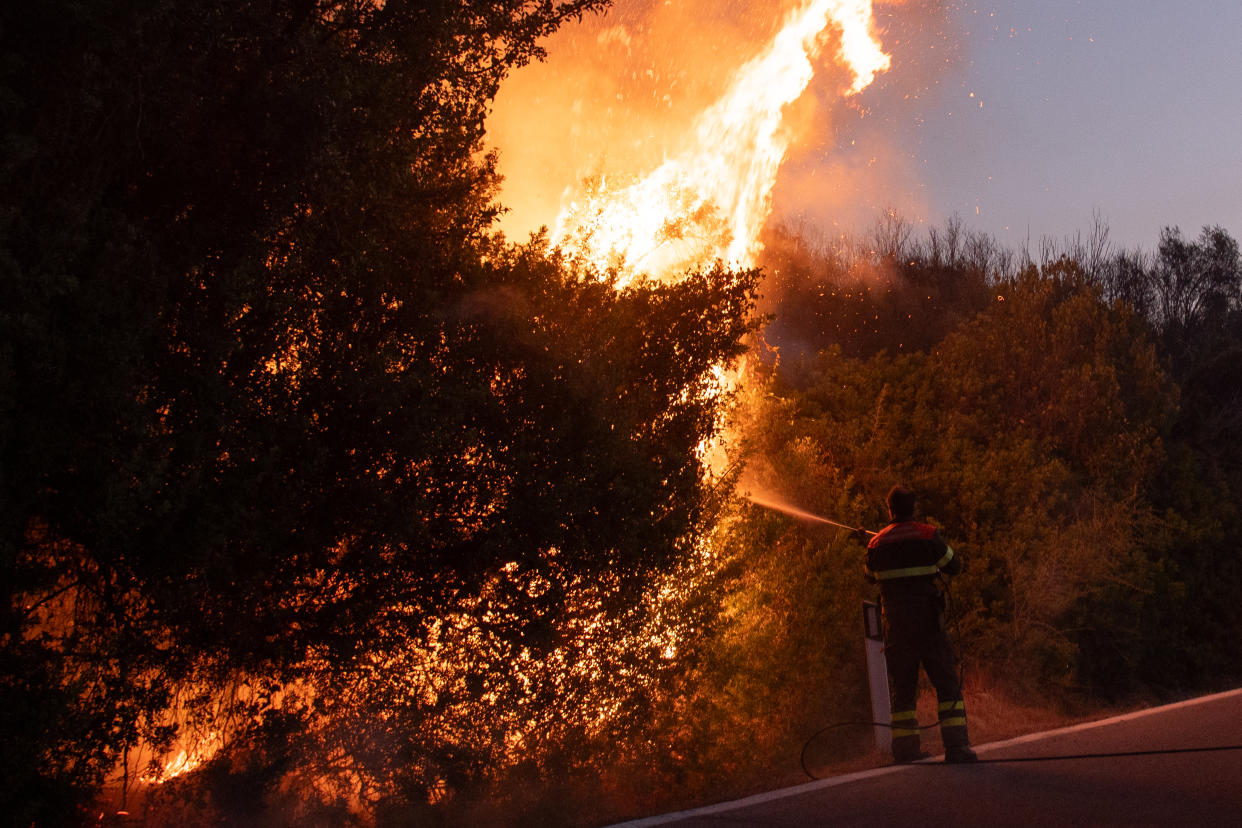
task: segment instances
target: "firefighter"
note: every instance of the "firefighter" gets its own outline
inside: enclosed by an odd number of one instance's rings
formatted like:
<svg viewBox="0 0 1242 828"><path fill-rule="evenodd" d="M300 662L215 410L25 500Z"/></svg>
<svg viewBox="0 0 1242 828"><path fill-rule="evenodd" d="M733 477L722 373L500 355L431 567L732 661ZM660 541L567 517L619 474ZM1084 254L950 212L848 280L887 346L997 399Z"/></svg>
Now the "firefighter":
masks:
<svg viewBox="0 0 1242 828"><path fill-rule="evenodd" d="M916 708L920 664L934 687L938 698L939 722L947 763L975 762L978 758L969 746L965 709L954 655L944 625L944 601L937 582L940 575L951 577L961 572L963 563L933 526L915 520L916 493L897 485L886 498L891 523L869 540L866 556L866 578L879 585L884 619L885 650L890 684L892 719L892 748L894 760L903 764L929 756L921 750Z"/></svg>

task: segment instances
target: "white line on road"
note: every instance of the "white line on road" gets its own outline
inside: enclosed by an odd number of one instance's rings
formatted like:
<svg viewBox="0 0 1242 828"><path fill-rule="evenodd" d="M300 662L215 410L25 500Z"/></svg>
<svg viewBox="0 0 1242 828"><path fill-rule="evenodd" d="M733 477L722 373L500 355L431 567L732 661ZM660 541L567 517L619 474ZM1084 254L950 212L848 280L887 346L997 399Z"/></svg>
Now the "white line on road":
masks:
<svg viewBox="0 0 1242 828"><path fill-rule="evenodd" d="M1029 734L1000 742L990 743L977 747L977 753L990 752L1013 745L1033 742L1048 738L1142 718L1151 715L1211 702L1235 696L1242 695L1242 688L1123 714L1105 719L1092 721L1048 731Z"/></svg>
<svg viewBox="0 0 1242 828"><path fill-rule="evenodd" d="M820 780L740 799L673 813L653 816L616 824L609 828L643 828L671 823L693 817L713 815L804 794L902 770L905 766L892 765ZM975 748L980 754L1019 744L1023 744L1057 736L1141 718L1147 716L1241 695L1242 688L1098 720L1018 737L1000 742L989 743Z"/></svg>

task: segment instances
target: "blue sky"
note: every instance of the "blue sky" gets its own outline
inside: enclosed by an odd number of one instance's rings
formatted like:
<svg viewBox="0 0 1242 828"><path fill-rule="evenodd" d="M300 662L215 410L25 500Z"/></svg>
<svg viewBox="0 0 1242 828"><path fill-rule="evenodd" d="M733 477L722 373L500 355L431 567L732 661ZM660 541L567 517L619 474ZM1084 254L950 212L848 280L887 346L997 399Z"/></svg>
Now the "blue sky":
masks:
<svg viewBox="0 0 1242 828"><path fill-rule="evenodd" d="M836 140L819 155L848 166L850 153L860 158L891 141L888 175L877 175L857 198L857 210L803 208L807 220L834 222L849 231L884 204L933 225L956 213L972 229L987 231L1011 246L1088 231L1097 211L1118 246L1154 248L1162 227L1173 224L1193 236L1206 224L1222 225L1236 237L1242 233L1242 2L1235 0L1008 0L954 4L937 24L920 19L921 40L904 31L920 4L913 1L886 9L877 3L877 16L887 22L895 60L893 70L863 95L864 116L834 115ZM793 160L790 175L805 173L817 164L814 154ZM918 63L922 94L910 99L912 63ZM937 44L945 58L928 61Z"/></svg>

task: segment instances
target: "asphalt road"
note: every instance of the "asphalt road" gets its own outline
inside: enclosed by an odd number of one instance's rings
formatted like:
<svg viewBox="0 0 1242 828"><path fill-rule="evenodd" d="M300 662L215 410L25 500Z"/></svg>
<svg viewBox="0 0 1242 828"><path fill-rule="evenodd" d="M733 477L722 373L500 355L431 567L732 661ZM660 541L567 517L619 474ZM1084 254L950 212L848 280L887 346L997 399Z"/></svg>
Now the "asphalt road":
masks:
<svg viewBox="0 0 1242 828"><path fill-rule="evenodd" d="M946 826L1091 826L1191 826L1199 828L1242 824L1242 689L1096 722L976 747L981 761L976 766L944 765L937 757L914 765L887 767L823 780L738 801L624 823L627 828L667 825L677 828L736 826Z"/></svg>

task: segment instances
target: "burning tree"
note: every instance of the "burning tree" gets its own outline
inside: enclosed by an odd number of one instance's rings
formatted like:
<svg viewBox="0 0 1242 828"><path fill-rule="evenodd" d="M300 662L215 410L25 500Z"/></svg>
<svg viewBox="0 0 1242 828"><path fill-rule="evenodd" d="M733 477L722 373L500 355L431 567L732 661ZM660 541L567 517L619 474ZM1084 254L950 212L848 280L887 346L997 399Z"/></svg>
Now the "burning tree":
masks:
<svg viewBox="0 0 1242 828"><path fill-rule="evenodd" d="M481 152L482 119L504 73L539 54L538 39L603 1L191 3L161 0L129 4L28 3L2 12L5 145L0 220L3 501L0 712L6 746L1 804L16 822L68 822L116 766L131 780L136 746L168 747L188 725L202 724L218 751L198 776L215 809L255 812L282 795L343 819L349 809L417 808L487 777L488 768L599 732L621 702L652 691L677 624L659 621L655 573L692 565L711 492L699 459L722 402L713 370L740 354L756 275L707 268L674 287L618 286L567 266L538 243L515 250L486 235L495 213L493 159Z"/></svg>

